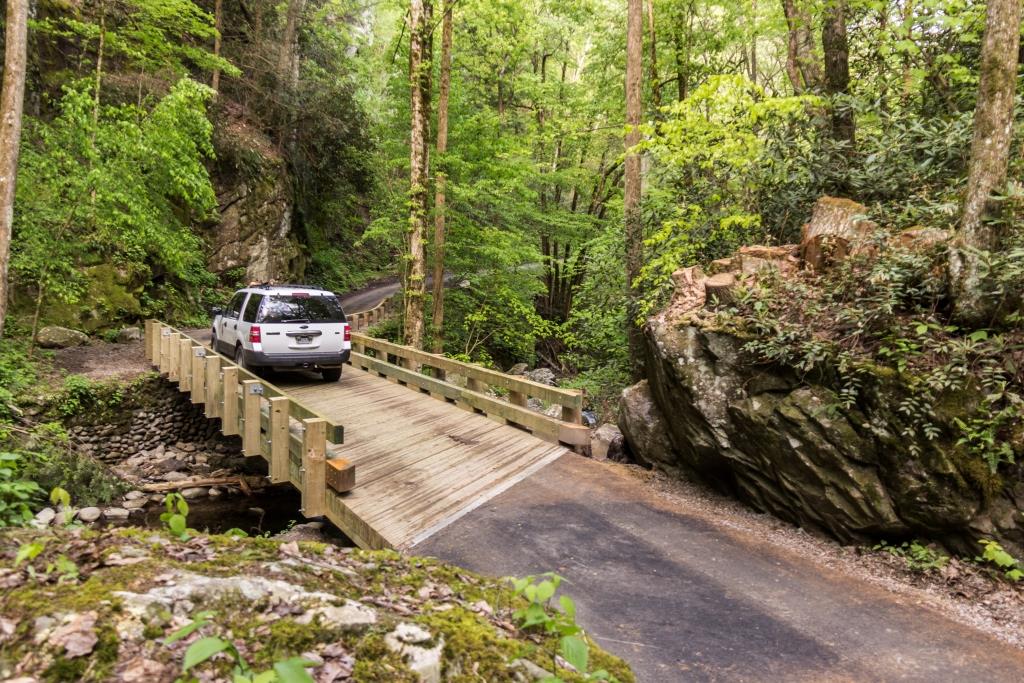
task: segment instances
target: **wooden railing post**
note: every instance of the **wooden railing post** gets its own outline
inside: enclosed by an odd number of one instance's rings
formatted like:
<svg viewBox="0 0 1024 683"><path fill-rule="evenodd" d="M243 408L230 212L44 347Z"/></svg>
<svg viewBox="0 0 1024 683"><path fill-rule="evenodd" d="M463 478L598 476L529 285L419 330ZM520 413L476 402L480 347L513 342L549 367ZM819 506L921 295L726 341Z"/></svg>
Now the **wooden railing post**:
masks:
<svg viewBox="0 0 1024 683"><path fill-rule="evenodd" d="M192 346L192 357L191 400L192 404L202 404L206 401L205 384L206 377L205 372L205 348L201 346Z"/></svg>
<svg viewBox="0 0 1024 683"><path fill-rule="evenodd" d="M269 431L270 447L270 478L272 483L288 482L290 478L289 467L289 441L290 437L289 428L289 410L290 400L286 397L274 397L269 399L270 409L270 427Z"/></svg>
<svg viewBox="0 0 1024 683"><path fill-rule="evenodd" d="M221 409L222 431L224 435L229 436L239 434L238 417L238 399L237 395L238 383L238 368L232 365L224 368L222 375L223 397L223 403Z"/></svg>
<svg viewBox="0 0 1024 683"><path fill-rule="evenodd" d="M467 377L467 383L466 388L471 391L476 392L483 392L485 388L482 382L472 377Z"/></svg>
<svg viewBox="0 0 1024 683"><path fill-rule="evenodd" d="M179 340L179 389L183 392L190 391L192 384L192 359L191 357L192 341L186 337Z"/></svg>
<svg viewBox="0 0 1024 683"><path fill-rule="evenodd" d="M302 512L306 518L324 515L325 509L326 483L326 420L319 418L303 419L302 474L301 480Z"/></svg>
<svg viewBox="0 0 1024 683"><path fill-rule="evenodd" d="M260 418L260 401L262 394L262 384L256 380L246 380L242 382L244 401L242 432L242 442L243 454L247 456L261 455L260 435L261 431Z"/></svg>
<svg viewBox="0 0 1024 683"><path fill-rule="evenodd" d="M525 407L528 405L528 401L527 396L525 393L509 390L509 401L514 405Z"/></svg>
<svg viewBox="0 0 1024 683"><path fill-rule="evenodd" d="M145 320L145 351L147 360L153 365L156 357L156 349L155 342L158 340L155 328L157 321L150 319Z"/></svg>
<svg viewBox="0 0 1024 683"><path fill-rule="evenodd" d="M179 377L180 359L180 355L177 351L179 347L179 341L182 335L178 333L172 333L169 338L168 353L169 357L168 372L168 379L174 381L178 381Z"/></svg>
<svg viewBox="0 0 1024 683"><path fill-rule="evenodd" d="M169 366L170 338L170 329L160 325L160 339L158 367L161 374L164 375L168 373Z"/></svg>
<svg viewBox="0 0 1024 683"><path fill-rule="evenodd" d="M206 391L205 402L205 416L209 418L220 417L220 403L218 399L218 394L222 386L220 379L220 370L221 360L220 356L211 353L206 359L206 372L205 385Z"/></svg>

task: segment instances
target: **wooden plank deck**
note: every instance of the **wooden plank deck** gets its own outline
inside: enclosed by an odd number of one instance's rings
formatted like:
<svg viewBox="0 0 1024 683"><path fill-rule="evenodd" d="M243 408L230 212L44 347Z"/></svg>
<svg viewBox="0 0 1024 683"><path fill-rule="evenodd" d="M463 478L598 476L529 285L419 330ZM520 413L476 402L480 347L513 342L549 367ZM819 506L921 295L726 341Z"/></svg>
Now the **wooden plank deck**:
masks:
<svg viewBox="0 0 1024 683"><path fill-rule="evenodd" d="M347 365L339 383L311 382L308 375L281 375L273 380L281 389L328 420L344 424L345 441L339 452L356 466L356 489L331 498L329 516L345 531L361 541L365 544L405 548L421 541L569 451L563 446L550 443L521 430Z"/></svg>

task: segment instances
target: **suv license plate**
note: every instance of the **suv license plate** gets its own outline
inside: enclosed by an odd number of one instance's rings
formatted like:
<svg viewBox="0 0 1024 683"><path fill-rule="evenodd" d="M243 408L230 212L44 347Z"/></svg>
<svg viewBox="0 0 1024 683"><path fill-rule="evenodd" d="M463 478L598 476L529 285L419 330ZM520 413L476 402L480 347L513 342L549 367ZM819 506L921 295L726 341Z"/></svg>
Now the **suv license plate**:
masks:
<svg viewBox="0 0 1024 683"><path fill-rule="evenodd" d="M296 343L300 345L306 345L311 344L312 337L308 336L300 336L296 338Z"/></svg>

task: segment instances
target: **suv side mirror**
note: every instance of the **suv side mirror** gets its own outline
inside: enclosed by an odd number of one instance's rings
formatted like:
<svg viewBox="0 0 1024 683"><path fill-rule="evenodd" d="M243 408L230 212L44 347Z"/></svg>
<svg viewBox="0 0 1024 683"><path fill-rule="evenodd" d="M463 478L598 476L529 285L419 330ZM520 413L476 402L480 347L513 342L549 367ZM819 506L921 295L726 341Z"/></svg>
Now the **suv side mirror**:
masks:
<svg viewBox="0 0 1024 683"><path fill-rule="evenodd" d="M223 310L221 307L212 307L210 310L211 315L215 316L220 315L222 314Z"/></svg>

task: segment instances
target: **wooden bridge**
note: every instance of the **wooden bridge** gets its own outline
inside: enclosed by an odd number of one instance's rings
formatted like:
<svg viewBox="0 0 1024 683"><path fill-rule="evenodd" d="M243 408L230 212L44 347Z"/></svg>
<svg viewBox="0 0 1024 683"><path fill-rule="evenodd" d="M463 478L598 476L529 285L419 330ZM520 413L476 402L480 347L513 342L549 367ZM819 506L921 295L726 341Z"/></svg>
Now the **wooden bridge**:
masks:
<svg viewBox="0 0 1024 683"><path fill-rule="evenodd" d="M206 417L219 420L224 435L240 435L244 454L267 459L271 483L290 483L301 492L305 517L325 516L363 548L404 548L416 544L566 453L589 444L589 430L581 424L582 393L541 384L354 332L350 365L337 383L326 383L308 372L282 373L276 386L221 357L194 336L154 320L146 323L146 350L149 360L197 404L204 404ZM373 310L348 316L355 331L384 318L393 304L389 299ZM560 417L550 417L526 406L530 397L559 408Z"/></svg>

